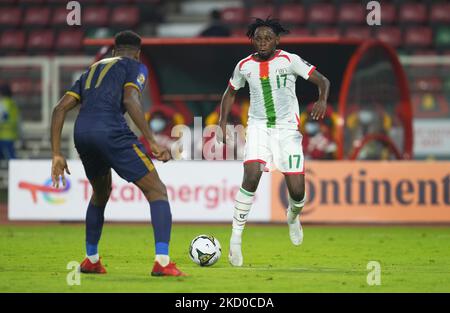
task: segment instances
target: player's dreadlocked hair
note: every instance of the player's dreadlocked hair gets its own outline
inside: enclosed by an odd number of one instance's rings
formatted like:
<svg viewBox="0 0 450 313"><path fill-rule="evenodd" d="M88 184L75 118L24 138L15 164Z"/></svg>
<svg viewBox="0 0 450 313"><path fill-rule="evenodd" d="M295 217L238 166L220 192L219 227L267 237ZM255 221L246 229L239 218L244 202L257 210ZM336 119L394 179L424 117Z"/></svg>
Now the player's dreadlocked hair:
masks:
<svg viewBox="0 0 450 313"><path fill-rule="evenodd" d="M248 26L247 37L251 39L254 36L256 29L262 26L270 27L277 36L283 33L289 33L289 30L286 29L280 24L278 19L270 19L270 17L267 17L266 20L260 19L261 18L256 18L255 22L254 22Z"/></svg>
<svg viewBox="0 0 450 313"><path fill-rule="evenodd" d="M141 37L136 33L130 30L126 30L118 33L115 36L115 46L116 48L120 48L122 47L127 48L127 47L139 49L141 45Z"/></svg>

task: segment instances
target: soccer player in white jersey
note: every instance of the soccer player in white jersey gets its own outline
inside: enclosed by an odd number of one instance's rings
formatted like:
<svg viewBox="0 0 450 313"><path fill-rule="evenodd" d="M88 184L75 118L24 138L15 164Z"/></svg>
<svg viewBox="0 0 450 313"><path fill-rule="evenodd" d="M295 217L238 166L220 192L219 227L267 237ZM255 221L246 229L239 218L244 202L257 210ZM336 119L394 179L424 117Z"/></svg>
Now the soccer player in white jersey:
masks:
<svg viewBox="0 0 450 313"><path fill-rule="evenodd" d="M304 60L300 56L277 49L280 39L280 34L289 32L276 20L267 18L266 20L258 19L249 26L247 34L257 52L238 62L224 94L222 98L220 119L219 124L223 134L226 134L227 119L237 91L248 82L250 91L250 101L249 116L244 157L244 175L241 187L236 196L230 244L229 261L234 266L243 266L243 257L241 249L242 235L254 198L254 194L256 190L264 168L272 163L284 174L289 193L289 206L287 210L287 220L290 238L294 245L300 245L303 240L303 231L298 217L305 204L305 197L304 158L302 148L302 136L299 130L299 105L295 90L295 81L298 76L317 85L320 98L315 103L310 117L316 120L324 117L330 85L329 80L317 71L315 67Z"/></svg>

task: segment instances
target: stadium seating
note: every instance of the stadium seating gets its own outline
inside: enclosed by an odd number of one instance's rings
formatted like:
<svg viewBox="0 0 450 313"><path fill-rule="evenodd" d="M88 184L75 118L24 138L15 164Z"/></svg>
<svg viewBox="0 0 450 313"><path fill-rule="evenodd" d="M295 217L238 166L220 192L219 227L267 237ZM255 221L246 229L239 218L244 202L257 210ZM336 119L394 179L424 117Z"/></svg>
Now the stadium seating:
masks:
<svg viewBox="0 0 450 313"><path fill-rule="evenodd" d="M232 7L226 7L221 10L221 18L224 23L229 24L233 36L245 36L245 27L251 17L277 17L292 30L290 36L306 36L333 37L340 36L348 38L378 38L407 53L434 51L444 54L450 50L449 36L450 6L449 1L423 1L401 0L381 3L382 26L366 27L365 21L367 10L359 1L267 1L262 1L241 2L241 6L233 2ZM67 15L66 0L0 0L2 7L0 11L0 54L12 51L23 53L37 41L34 31L43 31L50 27L57 32L45 38L56 41L38 45L41 53L51 52L53 48L80 51L79 36L101 38L106 36L96 34L105 34L109 36L118 30L126 28L137 29L147 23L155 23L161 19L149 17L149 10L156 12L156 5L164 3L160 0L83 0L82 28L75 31L76 36L73 45L66 37L64 30L69 30L66 21ZM140 29L152 30L152 27L144 27ZM11 34L18 34L15 40ZM108 33L102 30L109 29Z"/></svg>
<svg viewBox="0 0 450 313"><path fill-rule="evenodd" d="M311 36L311 34L308 28L293 28L295 29L291 29L289 34L286 36L295 37L307 37Z"/></svg>
<svg viewBox="0 0 450 313"><path fill-rule="evenodd" d="M76 52L81 50L82 48L82 42L84 35L83 31L81 30L64 30L59 33L56 40L55 47L58 51L64 50L68 50L71 52Z"/></svg>
<svg viewBox="0 0 450 313"><path fill-rule="evenodd" d="M419 3L406 3L402 5L401 4L399 11L399 21L403 23L424 23L427 19L427 8L425 4Z"/></svg>
<svg viewBox="0 0 450 313"><path fill-rule="evenodd" d="M242 8L225 8L221 13L221 20L226 23L233 24L243 24L246 20L245 14L245 10Z"/></svg>
<svg viewBox="0 0 450 313"><path fill-rule="evenodd" d="M322 27L324 28L319 28L315 30L315 36L320 37L339 37L340 35L339 29L334 27Z"/></svg>
<svg viewBox="0 0 450 313"><path fill-rule="evenodd" d="M257 7L253 7L250 9L249 16L250 20L254 18L258 18L265 19L269 16L275 17L275 11L274 6L255 6Z"/></svg>
<svg viewBox="0 0 450 313"><path fill-rule="evenodd" d="M108 23L109 12L109 8L101 6L92 6L84 9L83 18L83 25L86 26L90 27L94 26L98 27L99 26L106 26Z"/></svg>
<svg viewBox="0 0 450 313"><path fill-rule="evenodd" d="M449 24L450 22L450 3L436 3L431 6L430 15L429 19L430 23L437 24L435 23Z"/></svg>
<svg viewBox="0 0 450 313"><path fill-rule="evenodd" d="M25 35L24 31L20 30L8 30L4 32L3 32L1 37L0 40L0 49L3 49L7 51L19 51L24 49L25 47Z"/></svg>
<svg viewBox="0 0 450 313"><path fill-rule="evenodd" d="M240 28L233 28L235 29L231 29L231 36L234 37L242 37L246 36L246 29Z"/></svg>
<svg viewBox="0 0 450 313"><path fill-rule="evenodd" d="M345 31L343 33L343 37L350 38L360 39L364 39L371 38L371 30L369 27L359 26L353 26L345 29Z"/></svg>
<svg viewBox="0 0 450 313"><path fill-rule="evenodd" d="M22 11L20 8L16 7L3 7L0 11L0 27L16 27L20 25L22 21Z"/></svg>
<svg viewBox="0 0 450 313"><path fill-rule="evenodd" d="M338 15L338 21L341 23L345 23L360 24L364 23L364 22L366 18L366 12L364 6L360 6L362 5L358 3L345 3L341 5Z"/></svg>
<svg viewBox="0 0 450 313"><path fill-rule="evenodd" d="M379 28L376 32L376 38L390 45L395 48L399 47L402 43L402 36L401 31L399 28L395 27L381 27L383 28Z"/></svg>
<svg viewBox="0 0 450 313"><path fill-rule="evenodd" d="M404 45L407 46L422 47L430 47L433 41L431 28L427 27L414 26L416 27L411 27L406 29L405 31L404 40Z"/></svg>
<svg viewBox="0 0 450 313"><path fill-rule="evenodd" d="M336 8L334 5L327 3L319 3L317 4L312 4L309 9L308 14L308 22L312 24L334 24L336 21Z"/></svg>
<svg viewBox="0 0 450 313"><path fill-rule="evenodd" d="M32 4L33 5L38 5L43 4L47 1L43 0L17 0L17 3L20 5L28 5Z"/></svg>
<svg viewBox="0 0 450 313"><path fill-rule="evenodd" d="M301 24L305 23L305 11L303 6L301 6L293 4L289 4L287 5L281 6L278 14L279 19L285 23L290 24Z"/></svg>
<svg viewBox="0 0 450 313"><path fill-rule="evenodd" d="M383 3L380 8L381 10L381 21L382 25L389 24L393 24L395 21L397 17L397 11L395 5L391 3Z"/></svg>
<svg viewBox="0 0 450 313"><path fill-rule="evenodd" d="M19 77L21 78L11 80L10 85L11 83L11 89L14 94L18 94L27 95L31 94L36 91L36 88L41 86L36 86L36 81L26 77ZM40 91L39 88L38 91Z"/></svg>
<svg viewBox="0 0 450 313"><path fill-rule="evenodd" d="M46 26L49 24L50 20L50 9L46 7L32 7L28 9L27 9L24 16L23 25L26 27L40 26L41 27Z"/></svg>
<svg viewBox="0 0 450 313"><path fill-rule="evenodd" d="M139 11L137 7L133 6L119 6L115 8L114 8L111 16L111 20L110 23L111 27L127 27L131 28L135 26L139 23Z"/></svg>
<svg viewBox="0 0 450 313"><path fill-rule="evenodd" d="M53 10L52 18L51 22L52 26L67 26L67 9L64 7L58 7Z"/></svg>
<svg viewBox="0 0 450 313"><path fill-rule="evenodd" d="M51 30L34 30L29 33L27 44L27 48L28 52L32 53L52 50L54 41L54 32Z"/></svg>

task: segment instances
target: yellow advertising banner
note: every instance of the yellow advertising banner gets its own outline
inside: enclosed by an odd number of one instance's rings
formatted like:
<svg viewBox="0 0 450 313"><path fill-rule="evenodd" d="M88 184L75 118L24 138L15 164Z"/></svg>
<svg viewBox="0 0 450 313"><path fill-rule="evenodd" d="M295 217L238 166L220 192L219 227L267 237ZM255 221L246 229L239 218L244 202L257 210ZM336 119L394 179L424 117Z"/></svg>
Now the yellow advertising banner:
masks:
<svg viewBox="0 0 450 313"><path fill-rule="evenodd" d="M331 223L360 222L366 223L407 222L411 223L436 222L450 223L450 162L445 161L439 162L410 161L391 162L369 161L311 161L306 163L306 183L307 201L302 213L302 221ZM283 174L276 172L272 172L272 221L286 221L286 210L288 203L287 190Z"/></svg>

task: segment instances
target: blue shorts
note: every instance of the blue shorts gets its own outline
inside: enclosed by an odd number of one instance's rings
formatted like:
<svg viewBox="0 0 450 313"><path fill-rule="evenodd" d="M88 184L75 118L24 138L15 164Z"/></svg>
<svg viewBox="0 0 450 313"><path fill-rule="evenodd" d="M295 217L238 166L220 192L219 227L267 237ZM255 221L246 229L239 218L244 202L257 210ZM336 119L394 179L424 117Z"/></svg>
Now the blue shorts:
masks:
<svg viewBox="0 0 450 313"><path fill-rule="evenodd" d="M90 132L75 132L74 136L75 146L85 169L86 175L89 180L99 176L104 176L108 174L111 168L115 170L118 175L129 182L134 182L142 178L149 172L155 169L151 160L145 152L144 148L132 131L126 132L122 131L118 132L96 131Z"/></svg>

